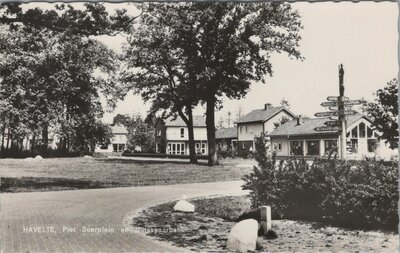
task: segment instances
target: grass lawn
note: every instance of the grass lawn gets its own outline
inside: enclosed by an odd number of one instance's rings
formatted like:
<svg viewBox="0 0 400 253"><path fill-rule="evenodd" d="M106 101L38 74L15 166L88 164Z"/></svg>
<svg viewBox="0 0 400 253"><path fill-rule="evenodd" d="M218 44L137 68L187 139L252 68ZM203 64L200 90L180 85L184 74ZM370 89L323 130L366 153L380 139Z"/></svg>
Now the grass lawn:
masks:
<svg viewBox="0 0 400 253"><path fill-rule="evenodd" d="M248 174L252 168L247 160L226 160L221 162L221 166L209 167L205 164L193 165L184 161L180 162L140 161L116 159L96 159L74 158L50 158L37 161L33 160L15 159L0 159L1 192L15 192L38 191L116 187L154 185L219 181L236 180L240 179L243 175Z"/></svg>

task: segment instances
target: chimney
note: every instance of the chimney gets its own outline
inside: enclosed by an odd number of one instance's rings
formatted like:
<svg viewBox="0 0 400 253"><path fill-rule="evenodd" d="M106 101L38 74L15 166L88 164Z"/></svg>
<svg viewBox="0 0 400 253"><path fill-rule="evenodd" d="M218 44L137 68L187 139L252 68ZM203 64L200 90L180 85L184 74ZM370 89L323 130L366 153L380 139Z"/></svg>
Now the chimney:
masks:
<svg viewBox="0 0 400 253"><path fill-rule="evenodd" d="M264 106L264 110L266 110L272 108L272 104L270 103L266 103Z"/></svg>
<svg viewBox="0 0 400 253"><path fill-rule="evenodd" d="M303 122L302 116L300 114L297 118L297 125L301 125Z"/></svg>

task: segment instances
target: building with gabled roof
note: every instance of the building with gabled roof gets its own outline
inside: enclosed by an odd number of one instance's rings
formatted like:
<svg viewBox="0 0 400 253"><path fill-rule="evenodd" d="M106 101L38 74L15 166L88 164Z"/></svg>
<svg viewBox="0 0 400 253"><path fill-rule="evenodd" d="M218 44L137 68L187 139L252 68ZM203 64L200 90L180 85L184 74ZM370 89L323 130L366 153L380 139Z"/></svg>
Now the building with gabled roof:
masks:
<svg viewBox="0 0 400 253"><path fill-rule="evenodd" d="M244 156L255 149L255 138L259 137L263 133L269 133L274 129L276 124L280 124L285 118L285 121L294 119L296 116L284 106L274 107L270 104L265 104L264 109L258 109L254 110L247 114L243 116L236 122L237 128L237 150L239 156Z"/></svg>
<svg viewBox="0 0 400 253"><path fill-rule="evenodd" d="M183 119L179 117L175 118L175 119L171 117L165 120L159 119L156 122L155 127L156 153L163 153L169 155L189 155L189 146L188 129ZM206 126L205 117L200 115L193 115L193 121L194 135L196 155L208 155L208 150L207 133Z"/></svg>
<svg viewBox="0 0 400 253"><path fill-rule="evenodd" d="M98 153L121 153L125 150L127 149L128 135L128 131L126 127L122 125L114 125L112 126L111 127L111 131L113 135L112 139L111 139L109 144L104 144L98 143L95 148L95 152Z"/></svg>

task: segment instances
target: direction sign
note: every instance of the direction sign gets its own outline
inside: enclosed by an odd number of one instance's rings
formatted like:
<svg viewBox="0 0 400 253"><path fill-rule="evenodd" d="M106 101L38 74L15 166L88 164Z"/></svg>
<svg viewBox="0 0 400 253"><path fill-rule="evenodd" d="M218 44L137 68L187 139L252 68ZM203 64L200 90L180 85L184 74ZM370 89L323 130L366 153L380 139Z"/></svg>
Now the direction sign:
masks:
<svg viewBox="0 0 400 253"><path fill-rule="evenodd" d="M321 106L325 107L338 106L339 104L339 102L323 102L322 101Z"/></svg>
<svg viewBox="0 0 400 253"><path fill-rule="evenodd" d="M340 121L328 121L323 123L326 125L327 126L340 126Z"/></svg>
<svg viewBox="0 0 400 253"><path fill-rule="evenodd" d="M357 114L357 112L352 110L347 110L340 112L339 114L339 111L337 115L336 114L333 116L341 115L352 115Z"/></svg>
<svg viewBox="0 0 400 253"><path fill-rule="evenodd" d="M339 117L335 116L332 116L328 118L331 120L339 120Z"/></svg>
<svg viewBox="0 0 400 253"><path fill-rule="evenodd" d="M362 100L351 100L349 101L345 101L342 103L346 106L347 105L359 105L365 102Z"/></svg>
<svg viewBox="0 0 400 253"><path fill-rule="evenodd" d="M327 99L329 101L339 101L339 97L337 96L328 96ZM350 99L347 97L343 97L343 101L347 101Z"/></svg>
<svg viewBox="0 0 400 253"><path fill-rule="evenodd" d="M313 129L316 131L338 131L339 129L338 127L326 126L320 126L322 127L317 127Z"/></svg>
<svg viewBox="0 0 400 253"><path fill-rule="evenodd" d="M314 114L314 116L319 117L323 117L336 116L338 115L337 112L333 111L334 112L319 112Z"/></svg>
<svg viewBox="0 0 400 253"><path fill-rule="evenodd" d="M338 112L340 111L323 112L319 112L314 114L314 116L319 117L328 117L332 116L347 115L352 115L357 114L357 112L352 110L344 110L346 111Z"/></svg>

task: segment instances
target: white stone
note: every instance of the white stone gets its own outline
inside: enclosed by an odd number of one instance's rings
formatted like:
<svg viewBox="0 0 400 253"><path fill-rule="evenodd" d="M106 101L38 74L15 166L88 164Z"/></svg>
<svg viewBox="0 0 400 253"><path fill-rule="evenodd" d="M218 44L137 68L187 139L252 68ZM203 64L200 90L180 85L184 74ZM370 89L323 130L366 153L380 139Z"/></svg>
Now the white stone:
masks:
<svg viewBox="0 0 400 253"><path fill-rule="evenodd" d="M181 200L177 202L174 207L174 211L187 212L194 212L195 208L195 206L187 201L185 200Z"/></svg>
<svg viewBox="0 0 400 253"><path fill-rule="evenodd" d="M93 159L93 157L88 155L84 155L83 158L88 159Z"/></svg>
<svg viewBox="0 0 400 253"><path fill-rule="evenodd" d="M43 160L43 157L39 155L38 155L33 159L36 160Z"/></svg>
<svg viewBox="0 0 400 253"><path fill-rule="evenodd" d="M254 251L256 248L256 244L258 229L258 222L253 219L245 219L234 225L229 235L226 247L228 251L237 251L241 252Z"/></svg>

